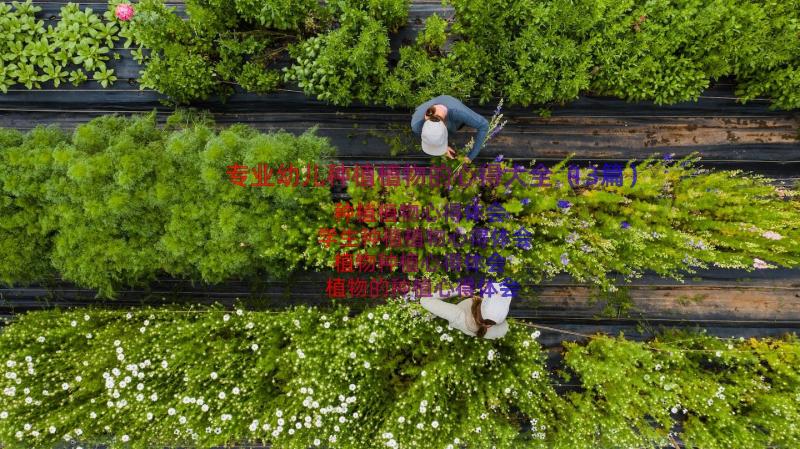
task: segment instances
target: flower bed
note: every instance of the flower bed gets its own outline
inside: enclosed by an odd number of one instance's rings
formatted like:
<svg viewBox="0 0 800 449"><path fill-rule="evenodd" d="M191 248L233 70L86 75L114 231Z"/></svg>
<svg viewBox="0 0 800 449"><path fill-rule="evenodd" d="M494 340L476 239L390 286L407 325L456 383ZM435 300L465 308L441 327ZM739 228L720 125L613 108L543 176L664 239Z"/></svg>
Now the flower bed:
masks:
<svg viewBox="0 0 800 449"><path fill-rule="evenodd" d="M545 351L536 340L539 333L512 319L508 335L497 341L474 339L444 327L414 303L391 302L349 319L344 308L324 311L305 307L274 313L202 309L178 311L161 309L45 311L25 314L0 332L1 364L0 440L6 448L46 448L64 441L107 444L111 447L191 446L207 447L246 442L270 443L280 448L444 448L466 447L587 449L618 447L665 447L682 440L688 449L795 447L800 441L798 394L800 390L800 345L796 338L729 340L698 334L666 335L648 343L598 336L586 344L565 344L562 369L548 373Z"/></svg>
<svg viewBox="0 0 800 449"><path fill-rule="evenodd" d="M187 0L188 21L180 19L159 0L144 0L136 6L141 10L125 34L141 48L152 50L144 69L141 84L167 94L180 103L215 95L229 95L232 82L254 92L270 92L280 85L277 57L290 49L294 64L286 70L284 81L294 81L307 94L339 106L358 102L411 107L442 93L486 102L493 96L505 97L512 104L524 105L568 102L585 92L616 96L630 101L649 100L662 105L697 99L712 81L729 75L737 79L736 93L743 102L762 96L772 98L774 108L790 109L800 107L800 42L797 38L800 10L794 2L770 4L740 0L657 2L642 1L546 0L527 2L512 0L449 0L456 13L448 22L435 14L429 17L415 42L399 46L399 62L389 64L389 33L406 24L409 4L404 0L375 0L368 2L340 2L320 7L316 2L261 2L258 7L245 0L220 4Z"/></svg>
<svg viewBox="0 0 800 449"><path fill-rule="evenodd" d="M324 181L334 150L325 139L308 132L298 137L282 132L263 134L241 124L216 132L208 119L177 114L161 129L152 114L136 118L102 117L78 127L71 136L54 127L41 127L25 134L12 130L0 131L0 248L6 261L0 268L0 281L11 284L42 280L56 271L65 279L112 296L117 286L142 284L162 273L212 282L265 274L279 279L298 267L317 269L332 267L340 245L320 245L319 230L325 227L339 232L352 227L333 217L337 207L328 189L297 186L243 187L232 183L227 173L235 163L256 169L261 162L275 170L292 164L301 169L316 163ZM649 160L637 166L637 185L570 186L568 160L548 169L550 187L534 185L536 165L517 173L529 186L513 180L514 173L506 172L495 186L476 182L464 188L431 187L415 185L368 189L349 182L350 205L370 202L442 207L447 203L502 205L508 216L504 221L439 219L423 224L426 228L469 233L480 227L494 233L504 229L509 238L522 227L530 233L529 246L488 247L477 250L483 258L495 252L508 259L507 274L518 282L536 283L562 272L613 290L608 274L616 271L632 279L646 270L675 277L696 267L764 268L774 266L797 267L800 250L800 206L793 191L778 190L761 177L730 171L697 170L689 158L681 161ZM453 246L427 247L417 250L421 256L446 254ZM495 165L513 172L520 165L501 160ZM257 182L256 172L245 172L245 186ZM347 252L375 252L381 248L373 246ZM625 180L632 180L631 166L624 169ZM360 226L375 229L384 225L372 223ZM398 225L417 228L418 222Z"/></svg>
<svg viewBox="0 0 800 449"><path fill-rule="evenodd" d="M43 9L33 4L31 0L22 2L0 3L0 35L4 36L0 44L0 91L6 94L9 88L19 84L29 89L40 88L42 83L51 82L57 87L68 81L76 87L91 78L106 88L117 79L113 69L107 68L106 63L112 56L116 60L121 56L112 50L118 38L119 27L111 12L107 11L101 16L90 8L80 9L77 3L68 3L60 9L57 24L46 27L44 21L36 15Z"/></svg>

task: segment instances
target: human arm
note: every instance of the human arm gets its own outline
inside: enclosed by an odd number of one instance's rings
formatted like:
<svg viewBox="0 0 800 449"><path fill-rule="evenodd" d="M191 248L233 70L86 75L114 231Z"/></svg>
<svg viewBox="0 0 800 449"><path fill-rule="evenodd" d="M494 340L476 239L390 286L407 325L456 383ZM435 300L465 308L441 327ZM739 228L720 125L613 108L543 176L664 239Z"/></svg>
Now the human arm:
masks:
<svg viewBox="0 0 800 449"><path fill-rule="evenodd" d="M474 116L478 116L473 125L466 122L468 125L477 129L477 133L473 147L467 157L471 160L474 160L480 152L488 134L489 128L489 122L483 117L473 112Z"/></svg>
<svg viewBox="0 0 800 449"><path fill-rule="evenodd" d="M497 339L501 338L506 335L509 329L507 320L497 325L493 325L489 328L483 338L490 339Z"/></svg>
<svg viewBox="0 0 800 449"><path fill-rule="evenodd" d="M436 298L426 298L420 298L420 304L427 310L437 316L446 320L451 323L463 321L463 310L458 305L446 302Z"/></svg>
<svg viewBox="0 0 800 449"><path fill-rule="evenodd" d="M421 135L422 128L424 124L425 120L423 115L420 119L417 119L416 116L412 117L411 126L412 132L416 134L417 135Z"/></svg>

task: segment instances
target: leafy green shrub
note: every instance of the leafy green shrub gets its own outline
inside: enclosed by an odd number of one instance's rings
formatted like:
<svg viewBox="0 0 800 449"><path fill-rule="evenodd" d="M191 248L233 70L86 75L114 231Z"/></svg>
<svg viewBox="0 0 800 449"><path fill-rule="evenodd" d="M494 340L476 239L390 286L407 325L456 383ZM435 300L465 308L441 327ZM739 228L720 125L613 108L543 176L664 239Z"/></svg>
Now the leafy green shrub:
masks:
<svg viewBox="0 0 800 449"><path fill-rule="evenodd" d="M4 263L0 264L0 281L7 284L31 282L44 279L52 272L49 255L53 251L49 233L57 227L57 216L52 215L43 199L51 187L58 182L58 178L52 176L51 168L54 156L59 154L69 139L65 133L56 127L40 127L26 134L13 130L0 130L0 217L0 250L3 254Z"/></svg>
<svg viewBox="0 0 800 449"><path fill-rule="evenodd" d="M291 164L302 169L310 163L322 165L322 161L334 153L326 140L314 136L313 130L298 137L284 132L265 135L243 125L236 125L215 135L209 128L191 128L170 134L164 150L173 162L162 171L164 181L160 188L169 210L168 219L161 240L165 255L174 267L173 272L182 276L199 277L209 282L219 282L227 279L265 273L274 278L284 277L295 268L313 262L305 253L306 248L315 244L317 229L312 225L324 219L325 208L319 205L330 201L330 191L324 188L278 186L245 188L232 184L225 173L225 167L238 163L254 168L261 162L275 168ZM255 175L249 174L249 180L255 183Z"/></svg>
<svg viewBox="0 0 800 449"><path fill-rule="evenodd" d="M241 124L217 133L208 118L182 114L172 117L165 128L158 128L153 115L131 119L107 116L78 127L70 140L56 129L40 129L25 135L11 131L3 132L0 177L3 213L11 218L3 223L0 243L15 263L2 268L0 279L7 283L35 280L48 271L49 262L68 280L100 290L101 295L110 297L119 285L135 285L164 273L216 282L235 277L267 274L280 278L296 267L331 267L338 246L321 246L317 239L319 228L352 226L333 223L333 203L326 188L294 187L243 187L232 184L225 170L236 163L246 165L248 185L256 180L257 163L264 162L275 170L290 163L301 170L317 164L322 180L334 148L310 131L298 137L285 133L262 134ZM545 172L551 187L538 187L530 167L523 167L513 186L505 187L518 165L498 163L506 172L497 187L476 182L463 189L414 185L378 190L349 185L352 202L411 203L441 207L447 202L467 204L477 198L485 206L498 201L510 215L503 221L472 220L464 217L456 223L441 217L425 226L444 230L486 228L489 233L504 229L510 236L522 227L531 233L531 248L489 246L473 249L484 260L495 251L507 261L504 274L519 282L537 283L562 271L610 290L615 288L608 274L620 273L630 280L646 270L678 278L697 267L764 268L770 264L795 267L800 253L799 202L768 184L764 178L731 171L694 170L691 158L676 164L649 159L637 167L637 184L631 188L631 167L624 169L625 186L570 187L566 160ZM458 250L451 244L422 251L439 256ZM583 168L582 183L591 178L588 169ZM299 172L298 184L309 177Z"/></svg>
<svg viewBox="0 0 800 449"><path fill-rule="evenodd" d="M139 63L146 64L140 79L142 88L151 88L167 95L172 101L180 104L198 100L205 100L216 95L224 99L233 93L235 84L240 84L244 89L263 93L274 91L279 85L280 73L271 67L286 51L287 44L296 40L306 31L317 28L317 8L305 2L251 2L242 0L234 3L217 1L191 0L186 2L186 19L181 18L174 7L169 7L161 0L144 0L137 4L137 12L122 34L128 38L126 46L135 43L139 48L135 54Z"/></svg>
<svg viewBox="0 0 800 449"><path fill-rule="evenodd" d="M733 72L731 63L737 56L736 27L728 24L739 2L684 0L671 3L661 2L641 3L630 0L615 5L607 10L603 22L597 22L599 38L594 49L598 69L593 80L593 88L600 92L631 100L653 100L657 105L689 100L696 100L711 80Z"/></svg>
<svg viewBox="0 0 800 449"><path fill-rule="evenodd" d="M568 159L550 167L498 162L503 177L494 184L479 181L483 168L474 167L473 172L461 172L462 177L453 188L415 184L379 189L348 185L354 210L359 203L433 205L436 209L435 220L421 219L389 227L438 229L449 233L459 228L469 243L475 229L485 229L488 235L505 232L510 244L456 247L452 241L418 250L381 247L343 248L336 244L315 248L330 253L326 258L332 267L336 253L419 252L419 261L428 255L443 257L450 253L478 254L484 262L496 252L506 260L501 278L507 276L520 283L536 284L564 271L580 282L590 282L610 291L615 289L609 273L618 273L629 279L639 277L647 270L682 280L683 273L710 266L747 269L765 268L766 261L789 268L800 264L800 202L782 200L782 194L762 177L735 171L697 170L688 156L678 164L650 158L637 165L636 185L631 187L633 172L630 165L615 167L611 164L596 167L597 185L589 188L584 184L592 179L592 168L579 169L580 182L570 185ZM480 219L444 217L441 212L447 203L469 206L476 200L482 210ZM465 273L428 272L420 262L416 275L436 279L447 277L460 279ZM383 227L382 223L346 223L340 219L337 230ZM496 201L509 216L492 220L486 209ZM522 228L530 232L530 246L526 248L511 237ZM614 179L615 172L625 181L623 186L600 184ZM448 162L451 172L456 162ZM485 276L498 274L482 271ZM462 180L472 180L469 186Z"/></svg>
<svg viewBox="0 0 800 449"><path fill-rule="evenodd" d="M431 52L443 50L447 37L446 31L447 21L443 19L435 13L425 19L425 29L417 36L417 42Z"/></svg>
<svg viewBox="0 0 800 449"><path fill-rule="evenodd" d="M153 115L132 121L118 116L105 116L79 127L74 134L71 146L56 156L51 169L64 180L50 191L48 197L54 214L60 218L58 231L53 238L52 265L62 273L64 278L97 288L104 294L110 294L113 284L134 285L153 276L163 266L157 244L165 222L163 211L157 199L156 170L165 163L162 140L164 136L157 127Z"/></svg>
<svg viewBox="0 0 800 449"><path fill-rule="evenodd" d="M800 343L793 335L784 339L723 340L700 334L669 334L647 343L597 335L586 345L568 344L563 348L564 370L547 372L547 353L527 327L512 318L507 335L499 340L476 339L450 330L415 304L393 301L350 318L346 309L324 310L302 307L280 312L226 312L217 308L184 310L142 308L127 312L86 309L34 312L23 315L0 332L0 355L6 375L0 378L4 401L0 409L0 438L8 448L44 448L68 442L107 444L111 447L187 446L210 447L247 441L294 449L317 447L365 449L381 446L410 448L451 447L541 448L668 447L672 435L693 449L793 447L799 441L797 393L800 388ZM553 384L576 386L560 393Z"/></svg>
<svg viewBox="0 0 800 449"><path fill-rule="evenodd" d="M0 91L6 93L10 87L20 83L29 89L40 88L42 83L52 81L55 88L68 81L77 86L88 79L88 73L105 88L116 80L113 69L107 68L106 63L112 55L117 60L120 54L111 52L119 30L110 11L103 12L102 18L90 8L80 9L77 3L68 3L60 8L58 24L45 28L44 22L35 15L43 9L33 4L31 0L23 2L0 3L0 34L4 37L0 43Z"/></svg>
<svg viewBox="0 0 800 449"><path fill-rule="evenodd" d="M362 11L368 14L368 16L383 23L390 32L394 32L407 23L410 0L339 0L331 3L334 14L338 16L340 22L346 22L351 14L356 10Z"/></svg>
<svg viewBox="0 0 800 449"><path fill-rule="evenodd" d="M447 21L433 13L414 44L399 47L400 60L395 68L387 65L389 34L404 25L408 16L407 0L338 1L322 6L273 0L256 4L246 0L229 3L189 0L186 24L158 0L144 0L126 35L155 53L142 76L143 86L154 88L181 102L231 94L234 83L252 91L269 92L279 86L278 74L270 66L287 48L294 61L283 81L296 81L306 94L340 106L358 102L413 107L431 96L448 93L484 103L496 95L520 105L564 103L587 91L633 101L646 100L662 105L697 99L711 82L725 76L736 76L740 82L736 91L744 102L763 95L773 98L773 108L794 108L800 102L797 98L800 11L795 0L769 6L741 0L682 0L675 2L560 0L525 2L506 0L449 0L456 12L450 36L453 44L445 51ZM134 54L144 62L142 47Z"/></svg>
<svg viewBox="0 0 800 449"><path fill-rule="evenodd" d="M236 12L248 21L254 21L265 27L282 30L297 30L302 28L309 13L319 8L319 2L314 0L235 0ZM213 0L214 6L227 6L228 2L223 0Z"/></svg>
<svg viewBox="0 0 800 449"><path fill-rule="evenodd" d="M284 132L263 135L241 124L216 134L207 119L183 115L173 116L167 130L157 127L154 114L130 119L114 116L101 117L78 127L70 140L54 128L42 128L25 135L3 132L0 177L2 211L7 218L0 229L0 245L15 263L2 266L0 280L8 284L41 279L55 268L68 280L99 290L101 296L111 296L118 285L137 285L163 272L216 282L233 277L266 273L278 278L299 265L317 263L303 251L315 243L317 230L310 226L325 219L325 208L318 205L330 200L328 188L244 187L233 185L226 174L226 165L268 163L277 166L291 162L300 169L311 163L322 165L320 176L325 177L324 161L334 153L327 141L313 135L313 130L298 137ZM248 172L249 182L254 182L255 174Z"/></svg>
<svg viewBox="0 0 800 449"><path fill-rule="evenodd" d="M321 7L316 0L293 1L277 0L262 2L239 0L232 3L215 0L190 0L186 2L187 19L179 18L174 7L167 7L163 0L144 0L137 5L137 13L123 32L128 39L127 46L134 42L140 47L135 54L141 64L147 64L141 75L141 87L154 89L165 94L176 103L204 100L216 95L223 99L233 93L236 84L249 91L264 93L272 92L281 85L281 74L272 66L292 47L294 57L304 56L306 60L293 67L289 79L298 81L307 93L340 104L347 104L357 99L372 100L376 88L383 80L388 52L387 26L394 31L408 19L408 0L373 0L369 2L340 2ZM335 14L343 26L331 31L331 18ZM315 35L297 45L291 45L309 34ZM312 64L316 57L321 59L314 64L321 70L314 71Z"/></svg>
<svg viewBox="0 0 800 449"><path fill-rule="evenodd" d="M488 100L491 94L491 86L484 82L482 77L486 74L491 58L479 47L470 42L456 42L447 56L436 56L419 47L408 46L400 48L400 60L381 87L380 95L384 100L385 104L391 107L417 105L439 95L448 94L458 98L478 97L483 101Z"/></svg>
<svg viewBox="0 0 800 449"><path fill-rule="evenodd" d="M784 2L746 3L739 5L735 11L737 21L744 24L744 31L739 33L735 42L737 53L735 67L738 83L736 93L744 102L760 96L766 96L772 99L772 108L795 109L800 107L800 21L798 17L799 4L795 1Z"/></svg>
<svg viewBox="0 0 800 449"><path fill-rule="evenodd" d="M364 103L373 101L378 88L382 85L387 74L389 47L388 33L383 23L358 10L353 9L348 12L347 20L338 28L325 34L310 38L290 48L290 53L296 61L290 68L284 68L286 81L295 81L305 93L337 105L346 105L358 100Z"/></svg>

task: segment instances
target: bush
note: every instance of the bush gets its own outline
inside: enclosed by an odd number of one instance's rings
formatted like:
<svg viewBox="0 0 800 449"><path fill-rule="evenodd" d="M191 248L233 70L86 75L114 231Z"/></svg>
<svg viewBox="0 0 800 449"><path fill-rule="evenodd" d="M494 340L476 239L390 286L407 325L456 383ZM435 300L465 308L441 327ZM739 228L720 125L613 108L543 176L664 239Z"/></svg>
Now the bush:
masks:
<svg viewBox="0 0 800 449"><path fill-rule="evenodd" d="M479 47L470 42L456 42L447 56L436 56L419 47L401 47L400 52L400 60L381 87L380 96L389 107L418 105L438 95L447 94L463 99L474 97L486 102L491 94L491 86L482 81L487 73L491 58Z"/></svg>
<svg viewBox="0 0 800 449"><path fill-rule="evenodd" d="M354 221L349 225L334 221L335 205L327 188L301 187L311 177L304 170L315 164L324 183L334 149L311 130L298 137L284 132L263 134L241 124L216 133L207 117L177 114L161 129L152 114L136 118L102 117L78 128L70 139L55 128L41 128L25 135L11 131L2 132L0 183L3 214L13 218L3 223L0 243L14 263L0 268L0 279L7 283L38 280L51 264L67 279L111 297L118 286L139 284L163 273L215 282L264 274L281 279L296 267L332 267L339 245L322 246L317 238L321 228L349 229L360 224ZM496 185L477 180L467 187L452 188L413 184L378 190L348 184L352 204L372 202L395 204L412 203L442 209L446 203L471 204L476 198L484 210L496 201L509 215L502 221L490 221L484 212L477 222L464 216L459 220L441 218L423 225L431 229L514 233L523 227L531 233L529 249L516 245L468 247L484 261L496 251L506 261L504 274L519 282L537 283L560 272L614 290L610 273L620 273L630 280L647 270L680 279L683 272L710 266L729 268L758 268L799 265L798 202L767 183L764 178L733 171L695 170L689 157L678 164L650 159L637 166L637 184L631 188L632 169L624 168L624 186L570 187L568 159L549 169L547 181L555 187L537 187L538 169L500 162L495 167L507 171ZM242 187L232 183L225 171L236 163L245 166L246 186L256 182L259 161L273 169L273 176L297 181L298 186ZM421 256L461 252L451 244L421 250ZM516 180L507 188L515 169L526 186ZM592 178L585 167L580 182ZM611 165L597 172L615 171ZM481 173L462 172L469 178Z"/></svg>
<svg viewBox="0 0 800 449"><path fill-rule="evenodd" d="M387 72L389 45L388 35L385 26L379 21L358 10L349 10L347 19L339 28L322 35L313 37L291 48L290 52L296 63L289 68L284 68L286 81L296 81L306 94L337 105L346 105L358 100L364 103L373 101L378 88L384 83Z"/></svg>
<svg viewBox="0 0 800 449"><path fill-rule="evenodd" d="M136 55L140 63L147 63L141 78L141 87L156 89L178 104L219 96L223 100L233 93L236 83L249 92L269 93L280 87L281 75L274 67L292 46L292 56L309 59L294 65L289 79L300 81L305 92L338 104L347 104L360 99L373 100L375 88L383 82L389 48L387 27L395 31L407 21L408 0L376 0L352 2L342 1L323 6L314 0L293 1L279 0L266 1L238 0L232 3L215 0L191 0L186 2L187 19L179 18L174 7L167 7L162 0L143 0L137 7L137 13L123 34L139 46ZM334 15L342 23L341 29L332 27ZM322 71L313 77L312 66L316 66ZM328 71L333 72L325 79L321 79ZM317 56L321 60L311 64Z"/></svg>
<svg viewBox="0 0 800 449"><path fill-rule="evenodd" d="M26 134L13 130L0 130L0 217L0 249L4 256L4 263L0 265L0 282L7 284L20 283L25 284L46 278L52 271L49 259L52 249L50 234L58 224L57 218L43 200L47 193L58 181L50 169L54 156L58 155L69 141L68 135L56 127L40 127Z"/></svg>
<svg viewBox="0 0 800 449"><path fill-rule="evenodd" d="M696 268L718 267L747 269L764 268L768 261L788 268L800 264L800 231L795 224L800 218L799 201L782 199L783 194L761 177L736 171L712 171L696 169L692 164L699 159L686 157L678 163L651 158L637 165L636 184L631 186L634 174L631 166L608 164L571 170L567 159L550 168L532 164L528 166L502 161L488 166L464 168L459 178L453 177L436 187L423 182L380 189L381 183L376 179L374 188L349 185L350 204L355 211L359 204L415 204L420 208L433 206L435 220L418 219L392 224L337 220L337 232L370 228L421 228L463 233L465 242L462 248L448 240L442 245L427 245L423 248L400 247L344 248L337 244L318 247L333 268L337 253L360 254L395 253L417 253L419 262L409 275L420 277L461 279L466 271L422 270L425 256L444 257L449 254L478 254L481 265L480 275L498 278L510 277L521 284L537 284L560 273L567 273L580 282L589 282L611 291L615 289L611 273L619 273L627 280L640 277L646 270L681 280L684 272L694 273ZM482 232L489 236L506 235L507 243L471 244ZM454 204L463 209L460 218L444 217L445 204ZM490 272L488 261L495 253L503 259L500 271ZM513 236L523 228L530 233L529 246ZM498 218L486 212L496 203L507 216ZM479 216L475 220L463 212L475 202ZM624 184L602 186L602 182L613 180L616 172ZM593 174L597 177L595 186L586 186ZM447 169L454 172L456 162L448 162ZM570 174L580 176L580 180L570 179ZM495 179L491 173L500 173L501 177Z"/></svg>
<svg viewBox="0 0 800 449"><path fill-rule="evenodd" d="M435 13L426 18L424 30L417 36L417 40L418 44L424 47L430 52L435 52L443 50L447 37L446 31L447 25L447 21L443 19Z"/></svg>
<svg viewBox="0 0 800 449"><path fill-rule="evenodd" d="M77 3L68 3L60 8L57 24L45 28L44 21L36 16L43 9L33 4L31 0L22 2L0 3L0 34L4 37L0 43L0 91L7 94L8 88L20 83L28 89L41 88L42 83L51 81L56 88L67 80L76 86L87 80L89 74L105 88L116 80L113 69L108 69L106 63L112 55L117 60L120 55L112 52L119 28L116 24L111 12L107 11L102 16L93 12L91 8L81 10Z"/></svg>
<svg viewBox="0 0 800 449"><path fill-rule="evenodd" d="M304 33L317 27L318 15L317 2L285 2L279 1L255 3L243 0L234 3L214 1L194 0L186 2L187 19L179 18L174 7L167 7L162 0L144 0L138 4L136 14L123 33L129 40L126 45L134 43L140 48L136 53L139 62L147 64L141 74L141 87L154 89L165 94L174 102L179 104L208 99L216 95L224 99L234 92L233 86L238 83L245 89L262 93L274 91L279 85L280 73L271 66L285 53L287 45L299 39Z"/></svg>
<svg viewBox="0 0 800 449"><path fill-rule="evenodd" d="M302 307L280 312L226 312L218 309L172 310L145 308L126 311L75 310L34 312L20 316L0 334L0 355L6 374L0 380L5 399L0 410L0 438L8 448L45 448L65 441L122 447L183 446L211 447L248 441L284 448L370 448L381 446L410 448L451 447L462 444L476 447L519 448L667 447L674 437L690 448L726 449L732 447L794 447L800 439L796 398L800 383L800 345L796 338L729 340L698 334L667 334L647 343L596 335L588 344L566 344L562 370L547 372L547 352L537 341L538 334L512 318L507 335L497 341L477 339L449 330L417 305L393 301L349 319L346 309L324 310ZM567 391L555 386L564 383L576 386Z"/></svg>
<svg viewBox="0 0 800 449"><path fill-rule="evenodd" d="M355 9L365 12L370 17L383 23L386 28L392 33L407 24L410 0L339 0L331 3L332 8L339 18L339 22L346 22Z"/></svg>
<svg viewBox="0 0 800 449"><path fill-rule="evenodd" d="M101 117L78 127L70 140L58 130L41 128L26 135L5 131L0 178L3 213L14 219L4 221L0 243L15 263L2 266L0 278L7 283L38 280L55 268L68 280L99 290L101 296L111 296L119 285L138 285L161 273L197 277L210 282L267 272L276 278L313 259L304 257L304 250L315 242L316 231L308 225L324 219L324 208L317 206L330 199L328 188L279 187L245 188L230 183L225 166L245 163L255 168L259 161L277 165L291 162L301 169L308 163L320 164L324 180L324 161L334 153L327 141L313 135L313 130L298 137L282 132L263 135L241 124L216 134L207 119L181 115L173 116L167 129L158 128L153 114L130 119L114 116ZM256 182L254 173L247 173L249 182Z"/></svg>

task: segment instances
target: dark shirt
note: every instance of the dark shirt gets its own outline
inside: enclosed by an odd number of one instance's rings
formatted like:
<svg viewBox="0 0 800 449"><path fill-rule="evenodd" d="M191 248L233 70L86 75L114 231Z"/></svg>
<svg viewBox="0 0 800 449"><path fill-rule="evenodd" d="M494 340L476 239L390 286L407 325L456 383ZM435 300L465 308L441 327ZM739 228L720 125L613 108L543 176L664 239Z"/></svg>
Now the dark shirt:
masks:
<svg viewBox="0 0 800 449"><path fill-rule="evenodd" d="M418 106L412 116L411 123L412 130L415 134L420 135L425 121L425 113L428 108L436 104L443 104L447 109L447 114L445 120L445 124L448 130L448 135L454 133L465 125L475 128L478 132L475 138L475 142L472 149L468 155L471 160L475 159L480 151L483 143L489 131L489 121L469 108L457 99L448 95L441 95L430 100Z"/></svg>

